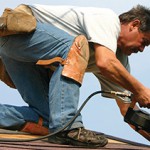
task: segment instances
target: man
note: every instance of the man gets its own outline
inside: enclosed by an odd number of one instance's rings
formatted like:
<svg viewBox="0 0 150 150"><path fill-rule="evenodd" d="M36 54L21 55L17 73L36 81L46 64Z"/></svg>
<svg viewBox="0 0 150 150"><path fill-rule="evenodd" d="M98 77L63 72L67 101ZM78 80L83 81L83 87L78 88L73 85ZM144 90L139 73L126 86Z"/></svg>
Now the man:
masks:
<svg viewBox="0 0 150 150"><path fill-rule="evenodd" d="M4 105L0 105L1 112L8 112L2 115L1 115L5 120L0 121L0 125L2 128L17 129L22 131L26 131L31 129L28 123L34 122L38 122L43 125L40 129L46 133L44 126L49 127L49 132L54 132L64 126L76 113L79 99L79 89L82 83L82 79L85 68L87 72L93 72L99 80L103 90L108 90L132 92L134 101L138 102L141 107L150 107L150 89L144 86L129 73L128 55L133 53L142 52L146 46L148 46L150 42L150 10L140 5L123 14L118 17L115 13L108 9L58 6L31 5L30 7L34 16L37 20L37 27L35 31L29 34L23 35L12 35L1 38L1 55L7 71L16 87L25 101L29 104L29 107L19 107ZM98 135L88 130L84 129L82 122L81 115L79 115L72 125L65 130L49 138L49 141L54 143L78 145L88 147L97 147L106 145L107 141L103 135ZM114 96L122 114L125 115L126 111L130 104L130 100L126 99L123 99L124 102L120 101L120 97ZM51 66L55 67L54 72L49 79L49 69L40 65L49 65L48 61L53 62L56 57L57 57L60 63L55 63ZM86 36L90 49L90 58L88 52L88 47L86 43L86 40L81 34ZM148 139L150 134L142 131L139 132ZM55 26L69 33L68 34L54 27ZM112 97L112 95L104 95L102 96ZM76 37L75 42L72 36ZM41 119L43 119L43 124L41 123ZM20 5L16 10L20 9ZM29 131L33 133L35 131Z"/></svg>

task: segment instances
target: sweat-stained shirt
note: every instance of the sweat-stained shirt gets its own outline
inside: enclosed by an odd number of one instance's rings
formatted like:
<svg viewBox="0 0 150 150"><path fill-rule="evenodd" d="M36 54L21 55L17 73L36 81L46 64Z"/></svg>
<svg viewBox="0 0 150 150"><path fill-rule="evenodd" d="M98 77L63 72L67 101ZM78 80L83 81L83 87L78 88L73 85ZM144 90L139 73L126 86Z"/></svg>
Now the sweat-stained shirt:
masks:
<svg viewBox="0 0 150 150"><path fill-rule="evenodd" d="M106 8L88 7L69 6L45 5L36 4L34 5L30 5L29 7L31 8L33 13L37 20L38 21L51 24L67 32L71 35L75 37L80 34L85 35L89 43L90 47L90 57L88 65L86 72L90 72L94 74L100 82L101 88L103 90L111 91L111 90L123 92L129 92L118 85L110 81L103 76L102 76L100 71L96 65L95 62L95 56L94 52L93 43L96 43L104 46L108 48L115 53L117 57L126 69L130 72L130 66L128 61L128 57L121 52L121 50L117 49L117 41L120 31L120 22L118 16L111 10ZM130 99L126 98L116 97L112 97L112 95L106 94L102 94L102 96L107 96L105 97L120 99L124 101L125 102L130 102Z"/></svg>

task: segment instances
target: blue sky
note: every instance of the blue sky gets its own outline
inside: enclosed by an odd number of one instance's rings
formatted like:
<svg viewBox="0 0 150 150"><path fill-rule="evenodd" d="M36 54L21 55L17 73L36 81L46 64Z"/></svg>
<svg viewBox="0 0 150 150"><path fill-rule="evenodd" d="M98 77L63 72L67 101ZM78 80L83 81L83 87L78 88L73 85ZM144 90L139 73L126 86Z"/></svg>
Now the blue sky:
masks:
<svg viewBox="0 0 150 150"><path fill-rule="evenodd" d="M123 138L130 140L147 144L150 144L150 143L141 136L135 132L124 122L122 117L119 112L119 110L114 100L110 99L103 98L99 95L92 97L90 102L86 105L82 112L83 117L83 121L86 128L100 132L104 132L104 133ZM121 13L130 9L137 4L141 4L145 6L150 7L149 0L121 0L123 1L117 0L62 0L24 0L6 0L0 2L0 11L1 15L5 7L13 8L22 3L29 4L33 4L37 3L41 4L58 5L73 5L84 6L105 7L110 8L119 15ZM145 86L150 87L150 65L149 67L150 61L150 47L147 47L144 52L139 54L135 54L130 57L131 70L131 74L135 76L138 80L144 84ZM20 106L25 104L20 96L17 91L8 87L1 82L0 83L0 103L5 104L11 104ZM80 101L80 106L86 98L92 93L98 90L100 90L100 86L96 78L91 74L89 73L85 75L83 84L81 88ZM150 110L146 109L145 110L150 113Z"/></svg>

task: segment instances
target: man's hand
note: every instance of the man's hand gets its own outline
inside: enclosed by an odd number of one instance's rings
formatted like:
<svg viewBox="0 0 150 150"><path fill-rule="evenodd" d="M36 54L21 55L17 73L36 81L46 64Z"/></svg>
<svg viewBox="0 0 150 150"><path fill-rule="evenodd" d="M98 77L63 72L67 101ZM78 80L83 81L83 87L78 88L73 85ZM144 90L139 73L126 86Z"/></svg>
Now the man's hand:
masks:
<svg viewBox="0 0 150 150"><path fill-rule="evenodd" d="M150 108L150 89L149 88L145 88L142 90L137 94L133 94L133 100L137 101L138 102L140 107L143 107Z"/></svg>

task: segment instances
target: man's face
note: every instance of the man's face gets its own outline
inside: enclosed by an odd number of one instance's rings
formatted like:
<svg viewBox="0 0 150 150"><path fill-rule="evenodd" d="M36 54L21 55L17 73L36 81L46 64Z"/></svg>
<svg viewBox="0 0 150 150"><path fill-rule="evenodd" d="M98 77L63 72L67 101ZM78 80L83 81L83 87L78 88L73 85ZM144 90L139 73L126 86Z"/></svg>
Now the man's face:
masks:
<svg viewBox="0 0 150 150"><path fill-rule="evenodd" d="M133 53L143 52L145 47L148 46L149 46L150 42L150 32L148 33L143 33L140 31L139 30L140 22L138 21L134 21L126 25L122 25L121 32L120 41L119 41L120 43L118 47L120 47L120 48L123 52L123 53L127 55L131 55Z"/></svg>

